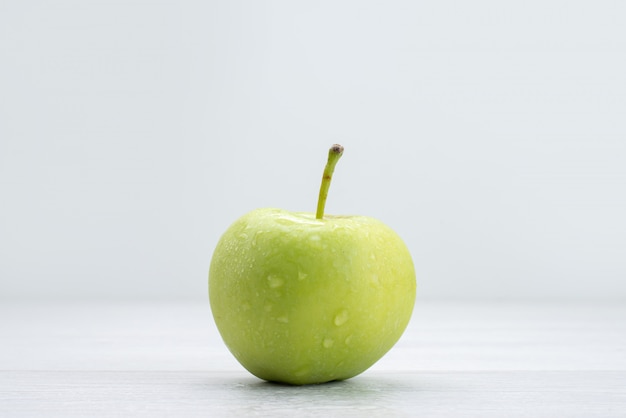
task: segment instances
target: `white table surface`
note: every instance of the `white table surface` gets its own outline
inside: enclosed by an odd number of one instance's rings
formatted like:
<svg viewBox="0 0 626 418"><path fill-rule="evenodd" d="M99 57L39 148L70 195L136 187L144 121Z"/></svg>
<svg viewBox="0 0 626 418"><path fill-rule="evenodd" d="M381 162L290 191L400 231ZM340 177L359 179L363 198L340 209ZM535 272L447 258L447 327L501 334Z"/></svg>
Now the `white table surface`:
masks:
<svg viewBox="0 0 626 418"><path fill-rule="evenodd" d="M0 417L45 416L72 417L110 416L183 417L289 416L482 417L626 417L626 306L530 305L509 305L417 304L411 324L400 342L371 369L351 380L320 385L293 387L262 382L243 370L223 345L213 323L208 304L0 304Z"/></svg>

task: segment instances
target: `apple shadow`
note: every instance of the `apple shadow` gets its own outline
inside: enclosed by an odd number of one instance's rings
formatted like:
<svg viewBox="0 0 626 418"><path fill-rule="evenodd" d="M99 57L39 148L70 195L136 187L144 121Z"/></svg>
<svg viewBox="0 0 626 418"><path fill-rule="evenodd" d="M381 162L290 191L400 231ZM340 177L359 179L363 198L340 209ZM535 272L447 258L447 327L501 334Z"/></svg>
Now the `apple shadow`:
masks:
<svg viewBox="0 0 626 418"><path fill-rule="evenodd" d="M406 416L407 399L414 399L421 390L414 374L406 373L371 373L366 376L358 376L348 380L309 385L296 386L259 380L251 376L234 375L224 376L220 379L207 382L213 394L218 391L221 405L226 415L266 415L283 416L289 411L307 416L326 416L330 412L336 413L341 412L341 416L368 416L375 415Z"/></svg>

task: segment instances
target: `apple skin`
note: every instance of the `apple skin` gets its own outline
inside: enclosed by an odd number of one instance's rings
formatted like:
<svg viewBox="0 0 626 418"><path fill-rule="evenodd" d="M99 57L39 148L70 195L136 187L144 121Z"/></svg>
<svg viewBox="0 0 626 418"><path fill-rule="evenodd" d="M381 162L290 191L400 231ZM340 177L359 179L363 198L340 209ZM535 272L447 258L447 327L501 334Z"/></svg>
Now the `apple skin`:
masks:
<svg viewBox="0 0 626 418"><path fill-rule="evenodd" d="M298 385L348 379L366 370L378 360L397 342L409 322L415 301L416 285L414 266L409 251L399 236L379 220L362 216L326 216L319 221L312 213L298 213L275 209L257 209L240 218L221 236L212 258L209 273L209 299L215 322L225 343L236 359L252 374L264 380Z"/></svg>

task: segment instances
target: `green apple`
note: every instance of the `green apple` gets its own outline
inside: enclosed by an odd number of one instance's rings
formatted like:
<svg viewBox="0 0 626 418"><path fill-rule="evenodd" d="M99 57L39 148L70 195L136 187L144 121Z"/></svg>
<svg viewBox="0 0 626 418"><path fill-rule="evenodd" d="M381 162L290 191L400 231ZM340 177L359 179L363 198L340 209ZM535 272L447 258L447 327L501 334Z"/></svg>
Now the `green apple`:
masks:
<svg viewBox="0 0 626 418"><path fill-rule="evenodd" d="M212 312L218 329L226 345L238 361L255 376L265 380L298 385L348 379L366 370L384 355L398 340L407 326L414 306L416 283L413 263L407 247L393 230L378 220L362 216L324 216L324 207L334 167L344 149L335 144L331 149L322 182L317 213L290 212L278 209L257 209L241 217L221 237L212 257L209 274L209 295Z"/></svg>

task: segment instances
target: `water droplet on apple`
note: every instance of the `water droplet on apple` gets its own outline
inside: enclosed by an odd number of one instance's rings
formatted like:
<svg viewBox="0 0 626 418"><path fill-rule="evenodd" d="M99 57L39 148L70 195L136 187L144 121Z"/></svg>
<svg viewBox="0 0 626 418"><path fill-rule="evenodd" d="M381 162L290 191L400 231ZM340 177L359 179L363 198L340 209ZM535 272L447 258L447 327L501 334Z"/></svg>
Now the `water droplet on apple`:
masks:
<svg viewBox="0 0 626 418"><path fill-rule="evenodd" d="M334 344L334 340L330 338L326 338L323 340L323 344L324 348L329 348L333 346Z"/></svg>
<svg viewBox="0 0 626 418"><path fill-rule="evenodd" d="M267 278L269 285L269 287L274 289L280 287L284 284L284 280L280 277L273 275L269 275Z"/></svg>
<svg viewBox="0 0 626 418"><path fill-rule="evenodd" d="M344 324L348 321L349 315L347 310L346 309L342 309L335 317L334 319L334 323L336 326L340 326Z"/></svg>
<svg viewBox="0 0 626 418"><path fill-rule="evenodd" d="M286 316L279 316L281 317L277 317L276 320L281 323L288 323L289 321L288 317Z"/></svg>
<svg viewBox="0 0 626 418"><path fill-rule="evenodd" d="M350 345L351 341L352 342L353 337L354 336L350 335L344 340L344 342L346 345Z"/></svg>
<svg viewBox="0 0 626 418"><path fill-rule="evenodd" d="M374 261L376 260L376 255L373 253L370 254L370 259Z"/></svg>
<svg viewBox="0 0 626 418"><path fill-rule="evenodd" d="M251 246L256 246L257 242L257 238L265 232L266 231L259 230L261 231L257 231L252 238L251 244L253 245Z"/></svg>
<svg viewBox="0 0 626 418"><path fill-rule="evenodd" d="M371 278L372 283L376 286L380 286L379 278L377 274L373 274Z"/></svg>
<svg viewBox="0 0 626 418"><path fill-rule="evenodd" d="M308 365L297 370L294 374L299 377L301 377L306 375L309 373L309 369Z"/></svg>
<svg viewBox="0 0 626 418"><path fill-rule="evenodd" d="M307 278L308 276L309 275L303 272L299 271L298 274L298 280L303 280Z"/></svg>
<svg viewBox="0 0 626 418"><path fill-rule="evenodd" d="M320 241L321 239L322 238L318 235L313 235L308 238L312 241Z"/></svg>

